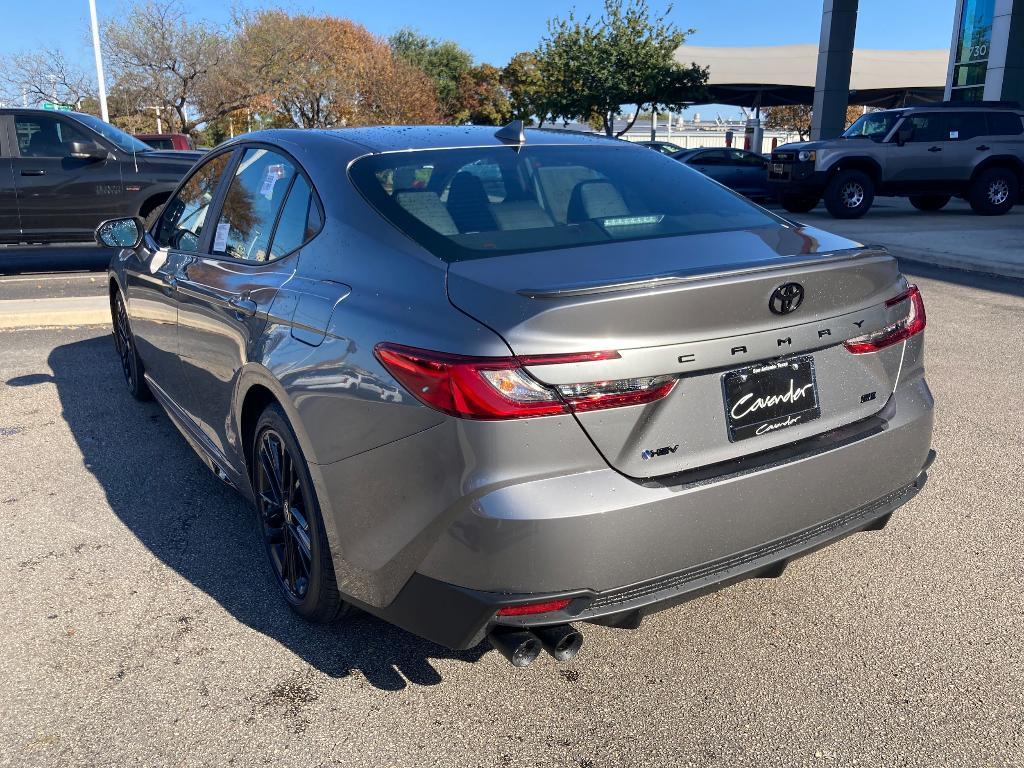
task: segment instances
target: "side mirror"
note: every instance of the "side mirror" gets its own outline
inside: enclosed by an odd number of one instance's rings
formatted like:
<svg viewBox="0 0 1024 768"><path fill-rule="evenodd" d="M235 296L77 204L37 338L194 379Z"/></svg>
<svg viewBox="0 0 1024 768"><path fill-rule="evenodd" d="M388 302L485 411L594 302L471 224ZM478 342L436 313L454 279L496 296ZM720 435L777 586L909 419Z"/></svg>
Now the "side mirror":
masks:
<svg viewBox="0 0 1024 768"><path fill-rule="evenodd" d="M143 238L144 232L142 219L137 217L133 218L112 219L103 222L95 229L95 239L98 245L114 248L135 248L139 246Z"/></svg>
<svg viewBox="0 0 1024 768"><path fill-rule="evenodd" d="M914 131L913 127L902 127L897 131L896 138L896 142L898 146L902 146L913 139Z"/></svg>
<svg viewBox="0 0 1024 768"><path fill-rule="evenodd" d="M107 159L107 151L97 144L89 141L74 141L70 143L69 156L76 159L82 159L92 161L97 161Z"/></svg>

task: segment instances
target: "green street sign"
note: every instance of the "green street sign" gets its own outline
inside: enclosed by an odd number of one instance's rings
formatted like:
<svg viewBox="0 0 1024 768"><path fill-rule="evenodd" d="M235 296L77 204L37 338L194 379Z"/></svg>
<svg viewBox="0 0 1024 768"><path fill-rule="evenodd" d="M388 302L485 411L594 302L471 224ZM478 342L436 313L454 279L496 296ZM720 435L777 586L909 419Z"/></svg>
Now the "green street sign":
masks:
<svg viewBox="0 0 1024 768"><path fill-rule="evenodd" d="M73 111L73 105L44 101L41 106L44 110L55 111Z"/></svg>

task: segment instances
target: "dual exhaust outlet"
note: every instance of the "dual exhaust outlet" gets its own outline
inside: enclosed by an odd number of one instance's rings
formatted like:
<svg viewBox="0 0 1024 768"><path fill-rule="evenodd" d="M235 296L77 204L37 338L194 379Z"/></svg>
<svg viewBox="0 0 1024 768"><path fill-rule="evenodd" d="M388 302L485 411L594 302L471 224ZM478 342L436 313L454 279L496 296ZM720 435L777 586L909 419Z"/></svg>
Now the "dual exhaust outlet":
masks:
<svg viewBox="0 0 1024 768"><path fill-rule="evenodd" d="M527 667L538 657L542 649L549 653L554 659L560 662L568 661L575 657L583 643L583 634L569 623L531 629L521 629L500 626L493 629L488 636L488 641L503 657L516 667Z"/></svg>

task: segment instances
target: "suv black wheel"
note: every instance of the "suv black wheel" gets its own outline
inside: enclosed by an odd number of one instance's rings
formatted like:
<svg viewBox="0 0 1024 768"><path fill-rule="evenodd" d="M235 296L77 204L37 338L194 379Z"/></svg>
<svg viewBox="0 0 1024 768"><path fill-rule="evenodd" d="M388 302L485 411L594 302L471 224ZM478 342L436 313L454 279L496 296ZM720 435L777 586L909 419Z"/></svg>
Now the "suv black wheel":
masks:
<svg viewBox="0 0 1024 768"><path fill-rule="evenodd" d="M814 209L817 205L820 198L813 195L783 194L781 197L781 203L784 209L792 213L805 213Z"/></svg>
<svg viewBox="0 0 1024 768"><path fill-rule="evenodd" d="M285 599L294 611L307 620L320 623L332 622L350 608L340 597L319 505L307 464L284 412L276 403L265 408L257 423L252 453L252 475L258 517L270 565Z"/></svg>
<svg viewBox="0 0 1024 768"><path fill-rule="evenodd" d="M144 401L151 399L152 395L144 379L144 366L138 354L122 294L117 290L111 303L113 331L115 346L117 350L126 384L131 395L137 400Z"/></svg>
<svg viewBox="0 0 1024 768"><path fill-rule="evenodd" d="M951 195L912 195L909 199L912 206L919 210L928 212L941 210L951 199Z"/></svg>
<svg viewBox="0 0 1024 768"><path fill-rule="evenodd" d="M991 168L981 172L972 182L967 197L972 209L977 213L983 215L1001 215L1009 212L1016 202L1020 191L1018 178L1014 172L1006 168Z"/></svg>
<svg viewBox="0 0 1024 768"><path fill-rule="evenodd" d="M827 185L824 196L825 204L830 214L836 218L845 219L852 219L862 217L870 208L873 202L874 194L874 183L866 173L858 170L851 169L838 171Z"/></svg>

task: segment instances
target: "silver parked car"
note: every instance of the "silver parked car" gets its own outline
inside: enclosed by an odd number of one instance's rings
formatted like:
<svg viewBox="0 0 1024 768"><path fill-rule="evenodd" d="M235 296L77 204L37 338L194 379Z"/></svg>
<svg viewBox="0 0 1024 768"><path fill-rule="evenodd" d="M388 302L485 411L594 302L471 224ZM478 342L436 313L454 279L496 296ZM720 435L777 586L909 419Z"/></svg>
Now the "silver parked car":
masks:
<svg viewBox="0 0 1024 768"><path fill-rule="evenodd" d="M465 649L487 639L515 664L529 664L543 648L560 660L573 656L582 642L578 622L635 627L642 616L739 579L778 574L787 561L854 531L878 528L923 486L930 457L933 400L924 379L922 298L886 252L780 219L672 159L623 142L512 126L500 130L478 127L369 128L320 131L276 130L247 135L212 150L183 182L150 232L131 218L103 223L98 240L122 248L109 267L115 341L131 394L153 395L212 470L254 502L269 559L285 600L304 618L325 622L356 606L440 644Z"/></svg>
<svg viewBox="0 0 1024 768"><path fill-rule="evenodd" d="M768 185L778 193L785 209L796 214L811 211L822 197L831 215L844 219L859 218L869 210L876 195L907 196L914 207L922 211L940 211L955 194L966 199L976 213L984 215L1003 215L1018 202L1024 183L1024 109L1014 102L950 102L867 113L855 121L840 138L785 144L773 151L767 174Z"/></svg>

